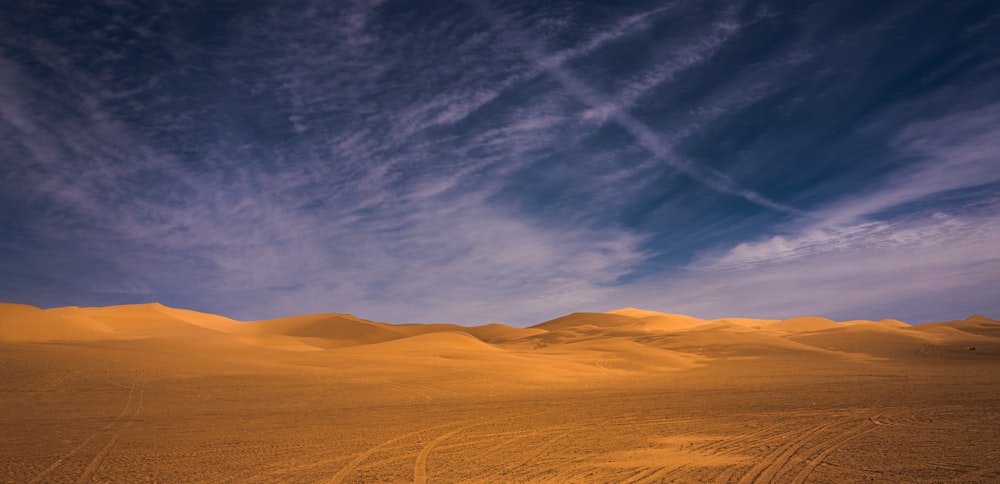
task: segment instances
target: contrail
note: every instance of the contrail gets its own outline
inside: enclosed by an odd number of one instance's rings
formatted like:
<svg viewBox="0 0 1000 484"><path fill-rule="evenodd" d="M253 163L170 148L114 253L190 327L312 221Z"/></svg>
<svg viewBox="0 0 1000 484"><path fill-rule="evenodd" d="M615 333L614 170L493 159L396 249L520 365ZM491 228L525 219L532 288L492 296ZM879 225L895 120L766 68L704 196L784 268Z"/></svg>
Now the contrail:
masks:
<svg viewBox="0 0 1000 484"><path fill-rule="evenodd" d="M522 48L524 57L555 80L569 93L592 108L610 108L610 118L632 136L638 144L654 156L679 172L714 191L739 197L762 207L799 216L808 216L803 212L795 208L772 200L752 190L739 186L731 177L708 166L678 157L654 130L630 114L611 99L574 76L558 62L554 62L539 42L513 24L503 13L493 9L485 0L466 0L476 11L500 33L509 37Z"/></svg>

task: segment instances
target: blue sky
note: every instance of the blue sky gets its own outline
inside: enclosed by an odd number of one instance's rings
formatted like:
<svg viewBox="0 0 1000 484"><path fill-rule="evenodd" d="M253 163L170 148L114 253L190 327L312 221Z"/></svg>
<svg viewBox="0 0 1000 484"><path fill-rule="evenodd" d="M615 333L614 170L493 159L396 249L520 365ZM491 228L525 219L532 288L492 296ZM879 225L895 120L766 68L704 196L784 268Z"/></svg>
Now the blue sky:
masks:
<svg viewBox="0 0 1000 484"><path fill-rule="evenodd" d="M840 319L898 318L914 323L1000 313L1000 6L995 1L886 1L440 2L415 1L187 2L7 2L0 9L0 299L46 307L154 302L250 319L316 312L348 312L381 321L532 324L573 311L601 311L632 306L709 318L736 316L779 318L813 313Z"/></svg>

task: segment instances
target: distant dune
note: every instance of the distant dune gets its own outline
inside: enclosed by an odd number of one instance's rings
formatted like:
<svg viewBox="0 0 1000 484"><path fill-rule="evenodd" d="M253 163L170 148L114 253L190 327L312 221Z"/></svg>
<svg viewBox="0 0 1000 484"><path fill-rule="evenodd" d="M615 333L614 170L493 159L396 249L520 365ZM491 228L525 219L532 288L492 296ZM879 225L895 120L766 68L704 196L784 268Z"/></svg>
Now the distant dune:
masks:
<svg viewBox="0 0 1000 484"><path fill-rule="evenodd" d="M1000 476L993 449L1000 447L1000 380L1000 322L984 316L914 326L895 320L837 322L818 315L777 320L731 317L712 320L635 308L573 313L525 328L493 324L471 327L449 324L387 324L337 312L244 322L155 303L109 307L44 309L0 302L0 475L4 482L172 481L475 482L853 482L867 480L898 482L996 482Z"/></svg>
<svg viewBox="0 0 1000 484"><path fill-rule="evenodd" d="M498 324L470 327L448 324L389 324L370 321L348 314L314 314L259 321L241 322L220 316L164 306L158 303L105 307L64 307L44 310L28 305L0 303L0 343L76 342L151 339L218 341L296 351L328 350L374 345L381 351L406 353L415 348L445 348L469 350L471 341L480 349L520 350L560 345L579 349L584 341L625 341L651 348L689 354L692 358L717 356L744 348L751 355L763 348L806 351L811 349L822 355L904 356L913 353L915 348L953 348L978 344L990 349L1000 335L1000 322L978 314L966 319L912 326L896 320L838 322L818 316L795 317L783 320L736 318L705 320L688 316L634 308L624 308L601 313L573 313L523 329Z"/></svg>
<svg viewBox="0 0 1000 484"><path fill-rule="evenodd" d="M89 341L112 338L113 332L110 326L97 320L68 317L64 317L64 312L52 310L46 311L33 306L17 304L0 303L0 342L18 343L23 342L40 342L69 340L76 341Z"/></svg>

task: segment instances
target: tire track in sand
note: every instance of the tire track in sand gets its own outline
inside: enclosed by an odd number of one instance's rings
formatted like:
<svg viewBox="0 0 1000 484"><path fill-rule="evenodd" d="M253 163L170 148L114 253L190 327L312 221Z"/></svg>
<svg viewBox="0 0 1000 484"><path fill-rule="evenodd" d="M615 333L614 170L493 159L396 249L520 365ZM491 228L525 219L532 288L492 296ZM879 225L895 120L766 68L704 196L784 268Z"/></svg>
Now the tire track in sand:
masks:
<svg viewBox="0 0 1000 484"><path fill-rule="evenodd" d="M49 391L57 389L64 381L68 379L73 372L72 370L66 370L63 374L52 381L47 383L43 385L40 389L44 391Z"/></svg>
<svg viewBox="0 0 1000 484"><path fill-rule="evenodd" d="M753 449L772 442L783 441L798 434L800 430L789 430L784 426L771 426L756 432L735 436L718 440L709 440L699 445L693 445L685 451L695 454L701 454L706 456L737 457L742 456ZM675 475L683 470L693 467L690 463L681 462L670 465L638 471L627 479L623 483L648 482L661 482L682 479ZM729 482L729 477L721 482Z"/></svg>
<svg viewBox="0 0 1000 484"><path fill-rule="evenodd" d="M878 427L869 427L862 423L861 425L849 431L845 432L826 443L826 448L819 452L795 478L792 482L794 484L802 484L815 468L820 464L833 452L840 448L849 441L860 436L876 430Z"/></svg>
<svg viewBox="0 0 1000 484"><path fill-rule="evenodd" d="M384 441L379 444L369 448L359 454L353 459L346 464L335 474L330 478L330 482L339 483L343 481L345 477L355 470L360 464L378 452L406 439L428 431L454 425L454 423L439 425L421 429L394 437ZM313 464L301 467L314 467L320 464Z"/></svg>
<svg viewBox="0 0 1000 484"><path fill-rule="evenodd" d="M449 443L445 445L439 443L433 448L438 451L445 450L466 449L475 446L493 443L491 450L497 450L509 446L515 442L554 432L561 429L570 429L569 432L578 432L583 430L563 425L559 425L535 430L516 430L477 435ZM395 453L397 454L380 459L366 462L364 467L376 467L389 464L394 464L398 462L413 458L412 454ZM384 451L399 450L415 446L411 444L405 444L382 449ZM536 453L548 446L544 445L537 448ZM512 482L527 481L527 479L513 479ZM490 452L489 450L484 451L480 450L479 453ZM487 425L487 421L478 425Z"/></svg>
<svg viewBox="0 0 1000 484"><path fill-rule="evenodd" d="M428 456L431 451L436 445L453 436L479 424L470 424L451 431L441 435L431 441L422 448L415 461L413 475L413 480L414 484L425 484L427 481L427 474L426 465Z"/></svg>
<svg viewBox="0 0 1000 484"><path fill-rule="evenodd" d="M81 475L77 480L77 484L82 484L88 482L91 478L102 466L110 452L116 445L121 434L124 429L131 425L141 412L144 399L145 384L145 380L140 382L138 402L134 411L127 421L117 427L108 443L98 452L88 464Z"/></svg>
<svg viewBox="0 0 1000 484"><path fill-rule="evenodd" d="M832 422L814 428L801 434L799 438L783 445L769 454L756 465L751 468L738 482L741 484L747 484L755 482L773 482L778 473L787 465L792 456L806 445L812 437L826 429L834 426L837 422Z"/></svg>
<svg viewBox="0 0 1000 484"><path fill-rule="evenodd" d="M33 484L40 482L93 441L117 426L118 428L112 436L111 441L105 447L109 449L117 440L122 425L122 421L132 413L132 418L138 415L141 410L141 394L143 390L138 388L146 383L137 378L131 385L125 404L119 414L109 423L89 436L72 449L58 458L45 469L38 474L29 482ZM102 448L87 466L88 470L98 457L107 452ZM90 477L95 469L88 473L86 469L83 475L79 477L78 482ZM138 399L139 401L134 410L132 410L133 405ZM139 389L140 397L136 397L136 389Z"/></svg>

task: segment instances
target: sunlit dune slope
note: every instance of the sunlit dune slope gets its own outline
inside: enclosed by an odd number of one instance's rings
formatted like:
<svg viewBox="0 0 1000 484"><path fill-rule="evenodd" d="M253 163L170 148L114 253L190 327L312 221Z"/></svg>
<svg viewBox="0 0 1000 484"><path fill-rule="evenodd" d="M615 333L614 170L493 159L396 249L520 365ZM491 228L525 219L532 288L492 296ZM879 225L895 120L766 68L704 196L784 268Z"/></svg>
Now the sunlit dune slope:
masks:
<svg viewBox="0 0 1000 484"><path fill-rule="evenodd" d="M393 328L403 334L410 336L438 332L456 332L465 333L485 342L495 343L515 340L546 332L544 330L533 328L518 328L495 323L484 325L467 327L453 324L409 324L393 325Z"/></svg>
<svg viewBox="0 0 1000 484"><path fill-rule="evenodd" d="M708 321L682 315L677 315L628 308L605 313L575 313L557 318L534 326L530 329L540 329L548 332L535 335L548 342L567 341L598 336L627 336L640 337L646 334L683 331L691 330L709 323Z"/></svg>
<svg viewBox="0 0 1000 484"><path fill-rule="evenodd" d="M637 372L655 372L700 367L707 359L699 355L657 347L656 345L644 344L625 338L613 337L573 341L558 345L549 345L536 349L537 354L556 356L568 360L591 364L605 371L622 370Z"/></svg>
<svg viewBox="0 0 1000 484"><path fill-rule="evenodd" d="M950 328L972 334L984 336L1000 337L1000 321L995 320L981 315L974 315L966 319L920 325L918 329L922 331L928 331L940 328Z"/></svg>
<svg viewBox="0 0 1000 484"><path fill-rule="evenodd" d="M874 324L896 329L911 328L911 325L902 321L891 319L884 319L876 321L866 320L852 320L840 322L837 324L840 326L863 325L869 325Z"/></svg>
<svg viewBox="0 0 1000 484"><path fill-rule="evenodd" d="M639 319L633 316L607 313L597 313L581 312L567 315L533 326L533 328L543 329L549 331L569 330L578 331L586 331L595 332L608 329L619 329L637 327Z"/></svg>
<svg viewBox="0 0 1000 484"><path fill-rule="evenodd" d="M328 348L338 348L381 343L433 333L460 333L482 342L503 342L521 339L545 331L536 329L518 328L497 324L468 327L450 324L406 324L394 325L364 320L348 314L316 314L245 323L234 331L245 336L243 340L266 344L270 341L277 345L289 344L293 340L313 347Z"/></svg>
<svg viewBox="0 0 1000 484"><path fill-rule="evenodd" d="M668 314L656 311L640 309L632 307L627 307L605 312L608 314L613 314L631 317L634 318L641 318L661 316L669 316Z"/></svg>
<svg viewBox="0 0 1000 484"><path fill-rule="evenodd" d="M463 328L461 330L485 342L494 343L504 343L519 340L544 333L545 331L538 328L517 328L494 323L485 325Z"/></svg>
<svg viewBox="0 0 1000 484"><path fill-rule="evenodd" d="M26 305L0 303L0 337L7 341L86 341L145 338L166 338L212 337L237 330L242 323L220 316L167 307L157 303L101 307L63 307L44 310Z"/></svg>
<svg viewBox="0 0 1000 484"><path fill-rule="evenodd" d="M239 333L246 335L297 338L302 341L315 346L330 348L378 343L403 338L406 334L395 329L391 325L364 320L348 314L315 314L244 323L239 329Z"/></svg>
<svg viewBox="0 0 1000 484"><path fill-rule="evenodd" d="M832 320L826 318L813 316L796 317L774 322L763 324L762 327L771 330L783 331L793 333L815 331L830 329L838 327L838 323Z"/></svg>
<svg viewBox="0 0 1000 484"><path fill-rule="evenodd" d="M638 326L647 331L671 331L689 329L707 323L708 321L681 314L670 314L654 311L631 308L624 308L616 310L609 311L605 314L612 314L633 317L639 320Z"/></svg>
<svg viewBox="0 0 1000 484"><path fill-rule="evenodd" d="M107 324L94 320L79 320L72 318L66 318L57 313L43 310L33 306L7 303L0 303L0 342L10 342L14 343L31 342L66 341L92 341L113 338L113 331Z"/></svg>
<svg viewBox="0 0 1000 484"><path fill-rule="evenodd" d="M64 307L45 310L46 314L55 315L78 324L101 325L110 329L111 333L120 338L168 338L211 337L232 331L240 325L236 321L220 316L181 309L171 308L158 303L140 304L103 307Z"/></svg>
<svg viewBox="0 0 1000 484"><path fill-rule="evenodd" d="M396 355L420 355L443 356L454 354L481 353L493 353L501 350L466 333L449 331L426 333L369 345L358 345L350 350L355 351L375 354Z"/></svg>
<svg viewBox="0 0 1000 484"><path fill-rule="evenodd" d="M860 353L878 357L884 357L907 358L919 355L926 348L945 343L944 339L918 332L892 328L876 324L837 326L821 331L791 335L789 339L812 346L831 350L852 353Z"/></svg>
<svg viewBox="0 0 1000 484"><path fill-rule="evenodd" d="M682 352L702 355L713 358L807 358L814 359L819 356L840 358L852 356L819 347L798 342L788 337L787 333L783 332L754 329L741 324L737 324L724 320L719 320L689 331L660 334L642 340L645 344Z"/></svg>

